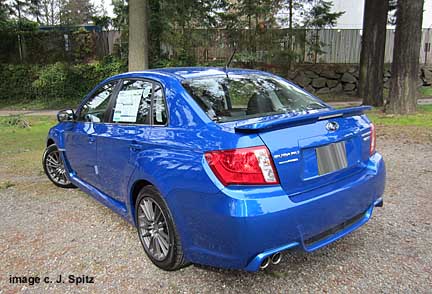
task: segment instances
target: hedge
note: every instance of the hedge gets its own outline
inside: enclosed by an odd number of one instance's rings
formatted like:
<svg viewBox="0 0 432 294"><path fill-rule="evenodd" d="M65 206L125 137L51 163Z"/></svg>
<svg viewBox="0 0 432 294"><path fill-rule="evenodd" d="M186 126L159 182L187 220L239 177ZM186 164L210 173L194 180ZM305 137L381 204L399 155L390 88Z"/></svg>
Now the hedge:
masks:
<svg viewBox="0 0 432 294"><path fill-rule="evenodd" d="M80 101L93 87L106 78L115 74L126 71L125 65L120 61L109 58L101 62L89 64L72 65L65 63L57 63L46 65L31 65L27 64L23 65L0 64L0 104L21 103L32 102L37 101L48 104L53 101L63 101L70 105L75 104Z"/></svg>

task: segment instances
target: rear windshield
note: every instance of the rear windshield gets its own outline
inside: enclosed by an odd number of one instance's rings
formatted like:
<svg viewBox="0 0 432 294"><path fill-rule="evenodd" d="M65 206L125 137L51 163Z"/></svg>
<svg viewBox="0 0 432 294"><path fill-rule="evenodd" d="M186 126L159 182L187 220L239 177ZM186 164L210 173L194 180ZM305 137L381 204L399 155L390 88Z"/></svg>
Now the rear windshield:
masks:
<svg viewBox="0 0 432 294"><path fill-rule="evenodd" d="M263 75L229 75L229 77L211 77L191 79L183 82L184 87L211 119L219 122L223 122L239 120L286 113L306 113L328 108L327 106L307 93L283 80Z"/></svg>

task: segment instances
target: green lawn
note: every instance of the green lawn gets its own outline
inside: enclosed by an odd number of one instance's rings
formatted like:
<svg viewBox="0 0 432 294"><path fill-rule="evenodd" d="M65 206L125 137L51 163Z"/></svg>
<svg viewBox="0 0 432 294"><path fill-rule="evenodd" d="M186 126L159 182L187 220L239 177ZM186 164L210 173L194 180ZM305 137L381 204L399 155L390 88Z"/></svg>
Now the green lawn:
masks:
<svg viewBox="0 0 432 294"><path fill-rule="evenodd" d="M383 113L380 109L375 109L367 114L374 123L378 125L404 126L412 126L425 127L432 128L432 105L422 105L418 107L418 113L411 115L391 115Z"/></svg>
<svg viewBox="0 0 432 294"><path fill-rule="evenodd" d="M39 100L25 101L2 101L0 105L0 109L15 110L43 110L60 109L75 108L79 105L80 101L71 101L63 100L57 99L59 100L43 101Z"/></svg>
<svg viewBox="0 0 432 294"><path fill-rule="evenodd" d="M10 172L5 179L0 179L0 189L6 188L11 185L9 178L20 177L20 176L30 178L36 174L43 174L42 163L41 165L42 154L44 149L49 128L56 123L55 117L45 116L24 117L22 116L11 116L7 117L0 117L0 136L1 140L0 147L0 161L2 166L7 168ZM28 128L27 124L31 125Z"/></svg>
<svg viewBox="0 0 432 294"><path fill-rule="evenodd" d="M420 88L420 92L422 96L423 97L428 97L428 98L432 97L432 87L422 87Z"/></svg>
<svg viewBox="0 0 432 294"><path fill-rule="evenodd" d="M39 150L44 146L49 128L56 123L55 117L47 116L8 116L4 117L0 117L0 135L1 139L0 152L3 158L4 153L8 153L13 149L19 152L23 152ZM29 127L25 127L28 123Z"/></svg>

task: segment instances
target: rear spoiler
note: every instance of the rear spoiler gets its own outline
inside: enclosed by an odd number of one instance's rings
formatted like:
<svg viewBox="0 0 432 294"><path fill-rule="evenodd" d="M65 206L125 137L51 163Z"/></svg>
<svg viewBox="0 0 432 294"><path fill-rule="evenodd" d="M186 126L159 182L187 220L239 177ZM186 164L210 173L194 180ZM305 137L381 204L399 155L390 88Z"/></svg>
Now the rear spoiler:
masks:
<svg viewBox="0 0 432 294"><path fill-rule="evenodd" d="M257 123L248 124L236 126L235 129L236 132L247 133L254 133L274 129L293 126L313 123L317 121L330 119L332 118L345 117L364 114L363 113L373 108L370 106L360 106L356 107L353 107L328 111L290 117L277 119L273 119Z"/></svg>

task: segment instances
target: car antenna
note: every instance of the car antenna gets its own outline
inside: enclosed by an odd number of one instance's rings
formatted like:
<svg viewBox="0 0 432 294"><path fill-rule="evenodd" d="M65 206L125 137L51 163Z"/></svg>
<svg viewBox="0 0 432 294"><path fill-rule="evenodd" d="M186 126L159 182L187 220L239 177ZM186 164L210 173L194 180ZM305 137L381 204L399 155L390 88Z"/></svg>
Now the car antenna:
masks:
<svg viewBox="0 0 432 294"><path fill-rule="evenodd" d="M228 61L225 66L224 70L226 74L227 78L229 78L228 75L228 69L233 59L236 52L237 48L234 48L234 49Z"/></svg>

